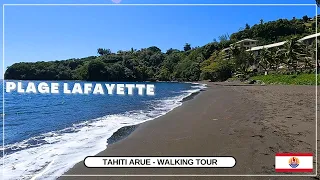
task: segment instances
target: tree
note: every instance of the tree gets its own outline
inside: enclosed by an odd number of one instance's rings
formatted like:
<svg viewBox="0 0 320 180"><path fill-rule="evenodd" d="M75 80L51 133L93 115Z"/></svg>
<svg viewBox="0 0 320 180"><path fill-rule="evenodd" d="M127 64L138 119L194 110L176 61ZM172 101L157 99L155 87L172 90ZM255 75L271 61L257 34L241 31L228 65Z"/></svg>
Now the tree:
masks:
<svg viewBox="0 0 320 180"><path fill-rule="evenodd" d="M246 51L247 50L243 47L241 47L233 45L230 48L231 52L232 60L234 64L234 68L238 71L236 72L239 73L243 75L244 76L248 75L249 71L248 72L250 65L251 67L254 63L254 58L252 54Z"/></svg>
<svg viewBox="0 0 320 180"><path fill-rule="evenodd" d="M320 0L316 0L316 3L319 8L320 6Z"/></svg>
<svg viewBox="0 0 320 180"><path fill-rule="evenodd" d="M260 19L260 25L264 24L264 20L262 19Z"/></svg>
<svg viewBox="0 0 320 180"><path fill-rule="evenodd" d="M161 81L167 81L171 80L171 72L167 69L169 68L163 67L160 71L159 76L158 74L158 79Z"/></svg>
<svg viewBox="0 0 320 180"><path fill-rule="evenodd" d="M299 42L297 38L291 38L291 39L287 41L284 45L285 53L285 63L295 71L293 72L296 72L298 67L298 62L300 57L302 53L302 46L300 42Z"/></svg>
<svg viewBox="0 0 320 180"><path fill-rule="evenodd" d="M126 75L126 66L125 68L122 64L118 63L114 63L110 68L108 73L110 74L110 78L109 79L113 81L123 81L127 79L125 79Z"/></svg>
<svg viewBox="0 0 320 180"><path fill-rule="evenodd" d="M188 51L191 50L191 45L188 43L186 43L184 47L184 51Z"/></svg>
<svg viewBox="0 0 320 180"><path fill-rule="evenodd" d="M232 34L229 39L233 41L238 41L242 40L246 38L254 39L258 39L260 44L270 44L282 41L284 41L289 38L293 35L302 35L309 34L313 33L306 25L299 20L299 21L283 19L277 19L279 20L266 22L264 23L262 19L260 24L253 25L250 29L245 29Z"/></svg>
<svg viewBox="0 0 320 180"><path fill-rule="evenodd" d="M271 51L271 57L273 61L274 65L274 69L277 70L278 70L278 67L279 69L281 62L282 64L285 58L284 50L280 48L273 48Z"/></svg>
<svg viewBox="0 0 320 180"><path fill-rule="evenodd" d="M227 34L225 34L218 37L218 38L220 42L225 42L229 40L230 38L231 37Z"/></svg>
<svg viewBox="0 0 320 180"><path fill-rule="evenodd" d="M308 22L309 18L307 15L303 16L302 18L304 22Z"/></svg>
<svg viewBox="0 0 320 180"><path fill-rule="evenodd" d="M315 66L318 70L320 67L320 62L316 60L319 59L320 55L320 47L319 42L317 46L317 41L315 40L313 40L311 44L303 45L302 43L302 49L303 52L301 56L303 58L300 60L304 61L304 67L305 71L307 69L312 70Z"/></svg>
<svg viewBox="0 0 320 180"><path fill-rule="evenodd" d="M151 66L157 67L163 62L164 58L163 54L161 53L154 53L156 54L151 55L149 59L149 61L151 64Z"/></svg>
<svg viewBox="0 0 320 180"><path fill-rule="evenodd" d="M106 64L101 61L97 60L93 60L95 61L91 61L88 65L88 80L92 80L101 81L105 79L107 74Z"/></svg>
<svg viewBox="0 0 320 180"><path fill-rule="evenodd" d="M250 25L247 23L246 22L245 29L250 29Z"/></svg>
<svg viewBox="0 0 320 180"><path fill-rule="evenodd" d="M109 49L98 48L97 51L98 54L102 56L103 55L107 55L111 54L111 50Z"/></svg>
<svg viewBox="0 0 320 180"><path fill-rule="evenodd" d="M86 65L81 66L75 70L73 72L73 79L76 80L88 80L88 64L84 64Z"/></svg>
<svg viewBox="0 0 320 180"><path fill-rule="evenodd" d="M224 60L224 54L220 52L221 53L213 53L213 55L207 60L202 63L201 64L201 69L202 73L201 74L201 78L204 80L210 79L212 81L224 81L231 77L232 76L233 66L231 61L228 61Z"/></svg>
<svg viewBox="0 0 320 180"><path fill-rule="evenodd" d="M315 67L316 63L316 48L315 43L310 44L312 45L305 45L301 48L303 48L303 54L301 56L302 60L304 63L304 70L311 69L313 69Z"/></svg>
<svg viewBox="0 0 320 180"><path fill-rule="evenodd" d="M104 54L104 50L102 48L98 48L97 51L97 52L99 55L103 55Z"/></svg>
<svg viewBox="0 0 320 180"><path fill-rule="evenodd" d="M133 53L137 52L137 50L133 48L132 49L131 47L130 52Z"/></svg>
<svg viewBox="0 0 320 180"><path fill-rule="evenodd" d="M125 74L124 72L125 75L124 78L126 81L133 81L135 78L136 80L136 78L132 70L126 67L124 69Z"/></svg>
<svg viewBox="0 0 320 180"><path fill-rule="evenodd" d="M161 49L155 46L152 46L148 48L147 49L155 53L157 53L161 52Z"/></svg>
<svg viewBox="0 0 320 180"><path fill-rule="evenodd" d="M176 53L181 52L177 49L175 49L171 48L167 50L166 54L169 55L173 53Z"/></svg>
<svg viewBox="0 0 320 180"><path fill-rule="evenodd" d="M272 58L271 51L267 49L263 49L260 51L259 58L259 63L258 61L259 66L263 68L265 72L269 72L268 71L272 66Z"/></svg>

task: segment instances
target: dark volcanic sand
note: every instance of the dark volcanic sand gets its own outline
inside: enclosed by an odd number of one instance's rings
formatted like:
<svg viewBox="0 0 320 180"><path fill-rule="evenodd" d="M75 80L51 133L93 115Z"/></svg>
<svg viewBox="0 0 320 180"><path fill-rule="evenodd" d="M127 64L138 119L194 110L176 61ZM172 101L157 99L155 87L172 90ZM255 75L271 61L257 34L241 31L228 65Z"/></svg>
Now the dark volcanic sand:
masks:
<svg viewBox="0 0 320 180"><path fill-rule="evenodd" d="M315 116L316 112L315 101L315 86L234 86L233 84L223 83L218 84L208 83L208 89L167 114L155 120L144 123L138 126L136 130L126 138L109 146L106 150L97 155L102 156L200 156L234 156L237 160L237 164L233 169L185 168L146 168L140 169L136 168L88 169L80 162L64 175L80 174L85 175L103 174L107 175L114 174L122 175L129 174L143 174L147 175L158 174L201 174L205 175L224 174L274 174L274 158L276 152L311 152L315 154ZM299 177L295 178L283 177L160 177L64 177L58 179L180 179L305 179L319 179L312 177Z"/></svg>

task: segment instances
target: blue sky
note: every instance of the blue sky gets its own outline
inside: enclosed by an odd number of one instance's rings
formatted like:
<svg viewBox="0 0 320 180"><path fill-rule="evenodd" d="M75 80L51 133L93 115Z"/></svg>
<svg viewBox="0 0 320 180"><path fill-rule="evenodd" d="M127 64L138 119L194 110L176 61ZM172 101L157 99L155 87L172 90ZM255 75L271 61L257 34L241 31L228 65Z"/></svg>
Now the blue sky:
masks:
<svg viewBox="0 0 320 180"><path fill-rule="evenodd" d="M72 58L77 58L96 55L97 48L109 48L114 52L121 50L127 50L133 47L138 49L155 45L164 51L170 48L182 49L185 43L189 43L193 46L201 46L224 34L232 34L247 24L251 25L259 23L260 19L267 21L283 18L301 17L305 15L312 16L316 15L314 6L202 6L97 6L5 6L5 68L16 62L60 60ZM217 0L160 0L122 0L121 4L136 3L287 3L290 1L280 0L250 0L231 0L227 1ZM67 0L46 0L46 3L114 3L110 0L99 1L79 0L75 1ZM43 3L43 1L5 0L1 2L13 4L20 3ZM301 3L314 4L314 0L293 0L289 3ZM1 67L0 74L4 73Z"/></svg>

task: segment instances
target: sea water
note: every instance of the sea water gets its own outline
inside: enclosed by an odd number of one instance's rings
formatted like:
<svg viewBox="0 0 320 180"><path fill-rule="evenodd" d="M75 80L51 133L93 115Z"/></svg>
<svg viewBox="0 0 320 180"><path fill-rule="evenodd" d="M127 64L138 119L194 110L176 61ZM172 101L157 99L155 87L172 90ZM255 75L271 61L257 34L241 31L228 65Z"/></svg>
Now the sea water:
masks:
<svg viewBox="0 0 320 180"><path fill-rule="evenodd" d="M86 157L94 155L104 150L108 145L107 141L118 130L123 127L136 125L146 121L152 120L164 114L181 105L183 99L205 88L205 85L186 83L148 83L155 85L155 96L96 95L90 94L91 95L49 94L22 94L15 92L4 94L4 115L2 112L0 117L4 117L4 131L0 127L0 135L4 134L4 142L1 137L0 143L6 145L1 149L0 168L5 175L4 179L28 179L40 177L43 179L55 179L64 173ZM71 86L75 83L86 83L79 81L60 81L61 84L66 83L70 84ZM1 96L0 105L2 108L2 81L0 88ZM18 81L26 84L30 81ZM41 83L37 81L32 81L36 84Z"/></svg>

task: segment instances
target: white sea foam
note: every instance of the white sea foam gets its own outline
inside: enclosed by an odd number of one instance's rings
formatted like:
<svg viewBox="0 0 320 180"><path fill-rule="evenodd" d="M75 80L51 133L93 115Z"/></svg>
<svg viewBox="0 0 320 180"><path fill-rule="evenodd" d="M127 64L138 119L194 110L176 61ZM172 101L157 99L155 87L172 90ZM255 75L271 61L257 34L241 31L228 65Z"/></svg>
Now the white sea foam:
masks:
<svg viewBox="0 0 320 180"><path fill-rule="evenodd" d="M203 89L207 88L207 84L195 83L191 83L194 85L190 87L195 88Z"/></svg>
<svg viewBox="0 0 320 180"><path fill-rule="evenodd" d="M0 159L0 168L3 169L4 174L3 179L7 180L16 179L34 179L39 178L47 180L55 179L71 168L77 163L83 160L87 156L95 155L105 149L107 144L107 140L121 127L139 124L143 122L151 120L163 115L182 104L182 100L186 97L206 87L205 85L197 84L190 90L186 91L181 95L169 99L165 99L154 102L154 109L146 112L141 111L129 112L122 114L111 115L92 120L78 124L76 124L71 127L58 131L46 133L41 136L41 144L30 146L29 142L36 138L30 139L5 147L5 149L17 149L19 150Z"/></svg>

